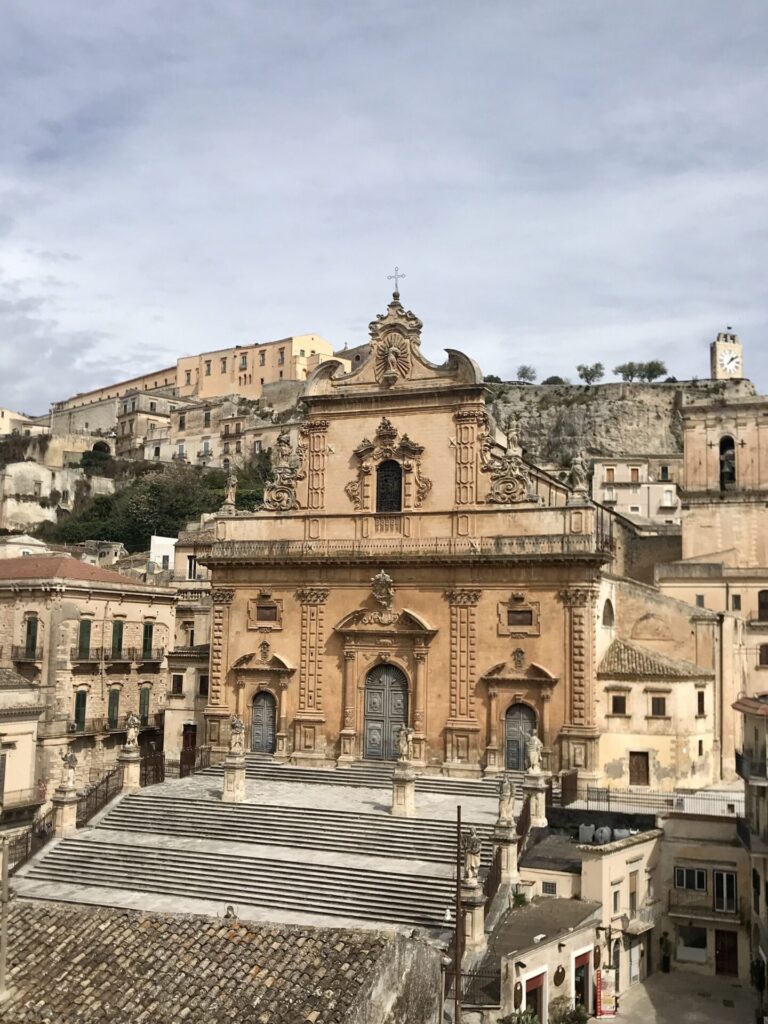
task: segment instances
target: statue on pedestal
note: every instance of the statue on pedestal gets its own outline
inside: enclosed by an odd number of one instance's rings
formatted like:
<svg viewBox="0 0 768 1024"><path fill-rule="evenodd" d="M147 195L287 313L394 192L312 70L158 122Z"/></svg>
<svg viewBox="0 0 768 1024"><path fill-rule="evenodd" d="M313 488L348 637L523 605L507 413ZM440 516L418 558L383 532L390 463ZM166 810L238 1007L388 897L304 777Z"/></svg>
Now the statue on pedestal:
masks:
<svg viewBox="0 0 768 1024"><path fill-rule="evenodd" d="M543 744L537 734L532 733L527 740L526 750L528 762L529 771L539 773L542 769L541 762L542 758Z"/></svg>
<svg viewBox="0 0 768 1024"><path fill-rule="evenodd" d="M236 500L237 482L237 475L232 471L228 476L226 482L225 501L225 505L235 505Z"/></svg>
<svg viewBox="0 0 768 1024"><path fill-rule="evenodd" d="M587 493L587 468L583 452L579 450L576 453L571 463L570 472L570 480L574 491L578 493Z"/></svg>
<svg viewBox="0 0 768 1024"><path fill-rule="evenodd" d="M482 845L477 833L476 828L471 828L468 836L466 836L464 842L465 863L464 882L469 885L474 885L478 883L478 874L480 866Z"/></svg>
<svg viewBox="0 0 768 1024"><path fill-rule="evenodd" d="M234 756L241 756L244 752L244 738L245 726L243 720L237 715L232 715L230 722L230 730L229 753Z"/></svg>
<svg viewBox="0 0 768 1024"><path fill-rule="evenodd" d="M508 775L504 775L500 784L499 799L498 818L501 823L510 824L514 823L514 809L515 799L514 788L511 780Z"/></svg>
<svg viewBox="0 0 768 1024"><path fill-rule="evenodd" d="M124 750L134 750L138 749L138 734L141 723L141 719L133 712L127 716L126 722L127 732L126 742L124 746Z"/></svg>
<svg viewBox="0 0 768 1024"><path fill-rule="evenodd" d="M63 787L69 789L74 789L76 784L75 781L75 772L78 762L77 757L73 751L61 751L60 755L62 762L62 778L61 782Z"/></svg>
<svg viewBox="0 0 768 1024"><path fill-rule="evenodd" d="M397 735L398 747L398 760L401 762L410 762L412 759L412 744L413 730L403 723L398 731Z"/></svg>

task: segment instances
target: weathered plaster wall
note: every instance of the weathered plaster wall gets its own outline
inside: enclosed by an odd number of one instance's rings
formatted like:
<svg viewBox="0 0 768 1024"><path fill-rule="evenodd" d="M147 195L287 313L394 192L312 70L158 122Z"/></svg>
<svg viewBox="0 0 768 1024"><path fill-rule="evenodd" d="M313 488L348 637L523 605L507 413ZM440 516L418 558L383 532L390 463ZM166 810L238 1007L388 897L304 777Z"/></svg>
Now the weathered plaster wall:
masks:
<svg viewBox="0 0 768 1024"><path fill-rule="evenodd" d="M386 948L379 962L376 976L371 985L361 993L344 1019L345 1024L431 1024L438 1020L442 983L441 966L442 951L422 940L409 938L396 933Z"/></svg>

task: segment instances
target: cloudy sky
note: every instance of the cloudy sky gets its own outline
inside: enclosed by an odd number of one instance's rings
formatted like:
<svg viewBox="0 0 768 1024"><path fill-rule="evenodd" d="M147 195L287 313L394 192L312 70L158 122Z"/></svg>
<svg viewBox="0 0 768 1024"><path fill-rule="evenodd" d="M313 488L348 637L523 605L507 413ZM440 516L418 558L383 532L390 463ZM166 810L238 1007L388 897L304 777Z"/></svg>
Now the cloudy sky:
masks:
<svg viewBox="0 0 768 1024"><path fill-rule="evenodd" d="M716 332L732 324L745 344L747 375L768 391L768 4L762 0L387 0L5 0L0 7L0 405L43 413L53 399L173 362L180 354L314 330L340 346L366 340L368 321L387 304L393 265L403 268L402 300L424 320L424 352L439 362L444 347L464 348L489 372L510 378L520 363L574 378L576 362L663 358L677 377L708 375L708 344Z"/></svg>

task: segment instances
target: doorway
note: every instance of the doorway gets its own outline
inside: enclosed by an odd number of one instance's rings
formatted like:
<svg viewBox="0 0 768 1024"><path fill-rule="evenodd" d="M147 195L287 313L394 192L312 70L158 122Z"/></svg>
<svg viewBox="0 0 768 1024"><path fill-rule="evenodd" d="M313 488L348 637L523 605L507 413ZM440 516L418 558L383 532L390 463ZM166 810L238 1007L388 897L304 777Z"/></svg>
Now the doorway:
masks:
<svg viewBox="0 0 768 1024"><path fill-rule="evenodd" d="M366 678L364 709L364 759L396 761L398 757L397 735L400 727L408 722L408 686L405 674L395 666L382 664L373 668Z"/></svg>
<svg viewBox="0 0 768 1024"><path fill-rule="evenodd" d="M629 781L631 786L649 786L649 757L648 752L640 752L630 751L629 756Z"/></svg>
<svg viewBox="0 0 768 1024"><path fill-rule="evenodd" d="M183 723L182 740L182 749L185 750L194 749L196 746L196 738L197 728L196 724L190 723Z"/></svg>
<svg viewBox="0 0 768 1024"><path fill-rule="evenodd" d="M738 932L715 929L715 961L716 975L738 976Z"/></svg>
<svg viewBox="0 0 768 1024"><path fill-rule="evenodd" d="M574 964L574 1000L576 1004L583 1006L588 1010L590 1006L590 953L586 952L576 957Z"/></svg>
<svg viewBox="0 0 768 1024"><path fill-rule="evenodd" d="M270 754L274 753L276 744L276 702L274 697L266 691L261 691L253 698L252 709L251 751L255 753Z"/></svg>
<svg viewBox="0 0 768 1024"><path fill-rule="evenodd" d="M505 718L505 766L507 770L520 771L525 770L527 766L526 751L528 737L536 732L536 714L527 704L515 703L508 708Z"/></svg>

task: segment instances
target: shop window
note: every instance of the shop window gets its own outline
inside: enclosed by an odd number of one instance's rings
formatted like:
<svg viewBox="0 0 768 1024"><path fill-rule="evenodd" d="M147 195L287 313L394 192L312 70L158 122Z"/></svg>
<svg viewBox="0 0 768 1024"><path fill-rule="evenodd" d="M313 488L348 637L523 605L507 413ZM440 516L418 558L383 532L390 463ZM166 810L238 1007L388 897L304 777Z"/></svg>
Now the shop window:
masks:
<svg viewBox="0 0 768 1024"><path fill-rule="evenodd" d="M690 925L679 925L677 929L677 941L676 958L681 961L686 961L700 963L706 963L707 955L707 928Z"/></svg>

